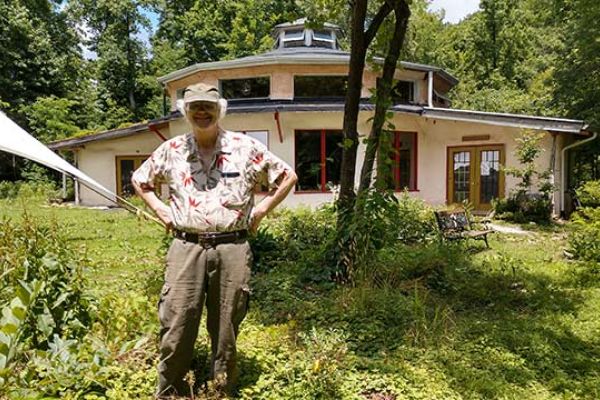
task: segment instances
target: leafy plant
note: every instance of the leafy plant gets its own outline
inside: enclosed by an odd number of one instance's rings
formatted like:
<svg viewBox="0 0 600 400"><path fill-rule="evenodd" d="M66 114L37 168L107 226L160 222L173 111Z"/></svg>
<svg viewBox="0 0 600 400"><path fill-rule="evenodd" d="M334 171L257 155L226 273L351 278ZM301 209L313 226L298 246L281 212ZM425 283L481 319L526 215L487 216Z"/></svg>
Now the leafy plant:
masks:
<svg viewBox="0 0 600 400"><path fill-rule="evenodd" d="M580 202L583 207L600 207L600 179L595 181L589 181L585 183L579 188L575 191Z"/></svg>
<svg viewBox="0 0 600 400"><path fill-rule="evenodd" d="M569 251L578 259L590 261L600 262L600 208L585 207L580 209L572 216L573 224L573 228L568 239Z"/></svg>
<svg viewBox="0 0 600 400"><path fill-rule="evenodd" d="M552 210L551 195L555 187L550 182L551 172L547 170L540 172L535 162L543 150L539 143L545 134L525 130L520 137L516 139L518 144L514 154L520 163L520 167L508 167L504 168L505 173L520 179L515 190L513 190L507 199L497 199L492 202L496 217L521 222L533 221L538 222L546 222L550 221ZM534 183L536 187L534 192Z"/></svg>
<svg viewBox="0 0 600 400"><path fill-rule="evenodd" d="M17 353L18 348L21 343L22 337L25 330L25 325L29 314L43 285L40 281L34 281L29 284L20 280L16 291L17 295L10 303L10 304L2 309L2 317L0 320L0 389L6 383L6 379L12 371L8 368L13 361Z"/></svg>
<svg viewBox="0 0 600 400"><path fill-rule="evenodd" d="M29 215L24 214L22 224L15 224L8 220L0 222L0 260L3 269L4 287L0 297L0 302L6 302L19 291L20 282L44 282L37 295L37 301L31 305L31 313L28 314L24 334L34 348L45 348L47 340L55 334L71 337L77 336L90 325L94 306L93 298L84 292L86 281L83 275L84 258L68 246L67 242L58 232L58 227L38 225Z"/></svg>

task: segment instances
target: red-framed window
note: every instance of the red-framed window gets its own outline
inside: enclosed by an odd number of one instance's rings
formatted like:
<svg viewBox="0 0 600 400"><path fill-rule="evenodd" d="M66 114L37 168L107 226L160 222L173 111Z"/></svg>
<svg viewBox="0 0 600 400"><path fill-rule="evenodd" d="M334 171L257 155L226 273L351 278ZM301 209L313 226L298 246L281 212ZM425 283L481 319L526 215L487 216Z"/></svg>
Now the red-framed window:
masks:
<svg viewBox="0 0 600 400"><path fill-rule="evenodd" d="M295 170L298 177L298 182L296 186L296 192L328 192L332 186L339 184L341 171L342 149L341 145L343 140L343 135L341 130L333 130L321 129L319 130L295 130Z"/></svg>
<svg viewBox="0 0 600 400"><path fill-rule="evenodd" d="M392 149L390 156L393 180L393 185L392 189L399 191L406 189L413 191L417 190L417 132L405 132L395 131L392 144Z"/></svg>

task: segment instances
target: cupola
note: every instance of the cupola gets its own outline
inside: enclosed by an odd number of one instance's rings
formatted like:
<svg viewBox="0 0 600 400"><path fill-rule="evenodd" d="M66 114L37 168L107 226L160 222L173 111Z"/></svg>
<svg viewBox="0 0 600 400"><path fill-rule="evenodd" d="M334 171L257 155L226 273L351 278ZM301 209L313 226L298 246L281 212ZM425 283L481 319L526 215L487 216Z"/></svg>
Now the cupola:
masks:
<svg viewBox="0 0 600 400"><path fill-rule="evenodd" d="M342 32L339 26L328 23L319 28L308 28L306 25L306 17L295 21L276 25L273 31L273 35L275 38L275 44L273 50L282 50L290 48L319 48L324 49L339 50L339 46L338 37L340 37Z"/></svg>

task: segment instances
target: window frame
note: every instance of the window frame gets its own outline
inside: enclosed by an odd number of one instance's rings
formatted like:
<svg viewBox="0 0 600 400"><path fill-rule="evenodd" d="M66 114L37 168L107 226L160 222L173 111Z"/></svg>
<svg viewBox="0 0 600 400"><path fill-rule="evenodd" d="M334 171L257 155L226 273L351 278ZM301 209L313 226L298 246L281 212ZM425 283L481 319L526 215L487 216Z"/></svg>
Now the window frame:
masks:
<svg viewBox="0 0 600 400"><path fill-rule="evenodd" d="M409 192L418 192L418 133L415 131L393 131L394 135L392 145L392 150L395 154L395 158L392 164L392 171L394 186L393 191L397 193L404 191L404 188L400 187L400 176L401 178L400 160L401 134L411 134L413 146L410 150L411 161L410 162L411 169L414 170L414 187L410 187L411 175L409 170L409 186L407 188Z"/></svg>
<svg viewBox="0 0 600 400"><path fill-rule="evenodd" d="M392 87L392 92L390 93L392 97L392 105L415 104L417 104L417 90L418 86L415 80L398 79L394 79ZM410 85L409 94L409 99L407 103L402 102L398 103L394 101L394 92L396 88L401 82L407 83ZM382 78L377 76L375 90L377 87L377 81Z"/></svg>
<svg viewBox="0 0 600 400"><path fill-rule="evenodd" d="M328 75L318 74L293 74L293 99L323 99L327 100L328 99L333 100L338 99L343 99L346 95L336 96L320 96L316 95L312 96L296 96L296 78L332 78L330 77L345 78L346 80L346 85L348 84L347 75L332 74Z"/></svg>
<svg viewBox="0 0 600 400"><path fill-rule="evenodd" d="M306 42L307 38L306 29L302 28L301 29L295 28L297 29L291 29L285 30L282 32L281 39L281 47L284 48L292 48L306 46ZM301 31L302 33L300 38L286 38L288 32L292 32L293 31ZM302 42L303 44L304 45L296 46L286 46L287 43L291 43L292 42Z"/></svg>
<svg viewBox="0 0 600 400"><path fill-rule="evenodd" d="M122 175L121 160L132 160L134 168L133 171L137 170L151 155L136 154L134 155L115 155L116 176L116 195L123 197L127 194L123 194L122 179ZM159 184L155 189L160 195L161 191L160 185ZM131 195L135 195L135 192L131 194Z"/></svg>
<svg viewBox="0 0 600 400"><path fill-rule="evenodd" d="M261 75L257 76L253 76L230 78L222 78L218 79L218 89L220 94L224 97L222 82L224 81L247 80L265 78L268 80L268 91L267 96L261 97L235 97L227 98L228 102L230 100L236 101L235 100L247 101L250 100L269 99L271 95L272 82L271 75Z"/></svg>
<svg viewBox="0 0 600 400"><path fill-rule="evenodd" d="M298 174L296 168L298 164L298 156L296 142L296 135L300 132L318 132L320 135L320 159L319 184L322 189L308 190L298 190L298 182L294 189L294 194L316 194L331 193L331 190L327 189L327 157L326 138L327 132L337 132L342 133L342 140L343 138L343 133L342 129L336 128L324 128L316 129L312 128L304 129L294 129L294 172Z"/></svg>
<svg viewBox="0 0 600 400"><path fill-rule="evenodd" d="M325 48L336 49L336 37L335 33L331 30L323 29L316 30L312 29L310 37L311 37L311 42L310 46L312 47L315 42L325 43L329 44L329 47L323 47L321 48ZM317 31L320 32L326 32L330 34L328 39L316 37ZM315 47L320 47L322 46L313 46Z"/></svg>

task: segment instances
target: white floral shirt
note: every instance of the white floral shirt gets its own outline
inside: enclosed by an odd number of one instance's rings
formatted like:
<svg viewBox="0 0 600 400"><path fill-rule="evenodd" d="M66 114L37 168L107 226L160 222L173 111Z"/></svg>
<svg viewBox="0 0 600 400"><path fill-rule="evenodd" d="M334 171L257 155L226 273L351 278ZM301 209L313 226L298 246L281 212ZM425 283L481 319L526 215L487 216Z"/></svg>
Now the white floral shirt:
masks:
<svg viewBox="0 0 600 400"><path fill-rule="evenodd" d="M272 189L292 168L272 153L260 142L244 134L229 131L219 132L209 170L205 171L200 160L196 140L192 133L178 136L161 144L133 175L133 179L142 187L153 188L157 182L166 182L169 187L169 201L175 228L189 232L224 232L247 229L254 202L254 189L257 183L266 184Z"/></svg>

